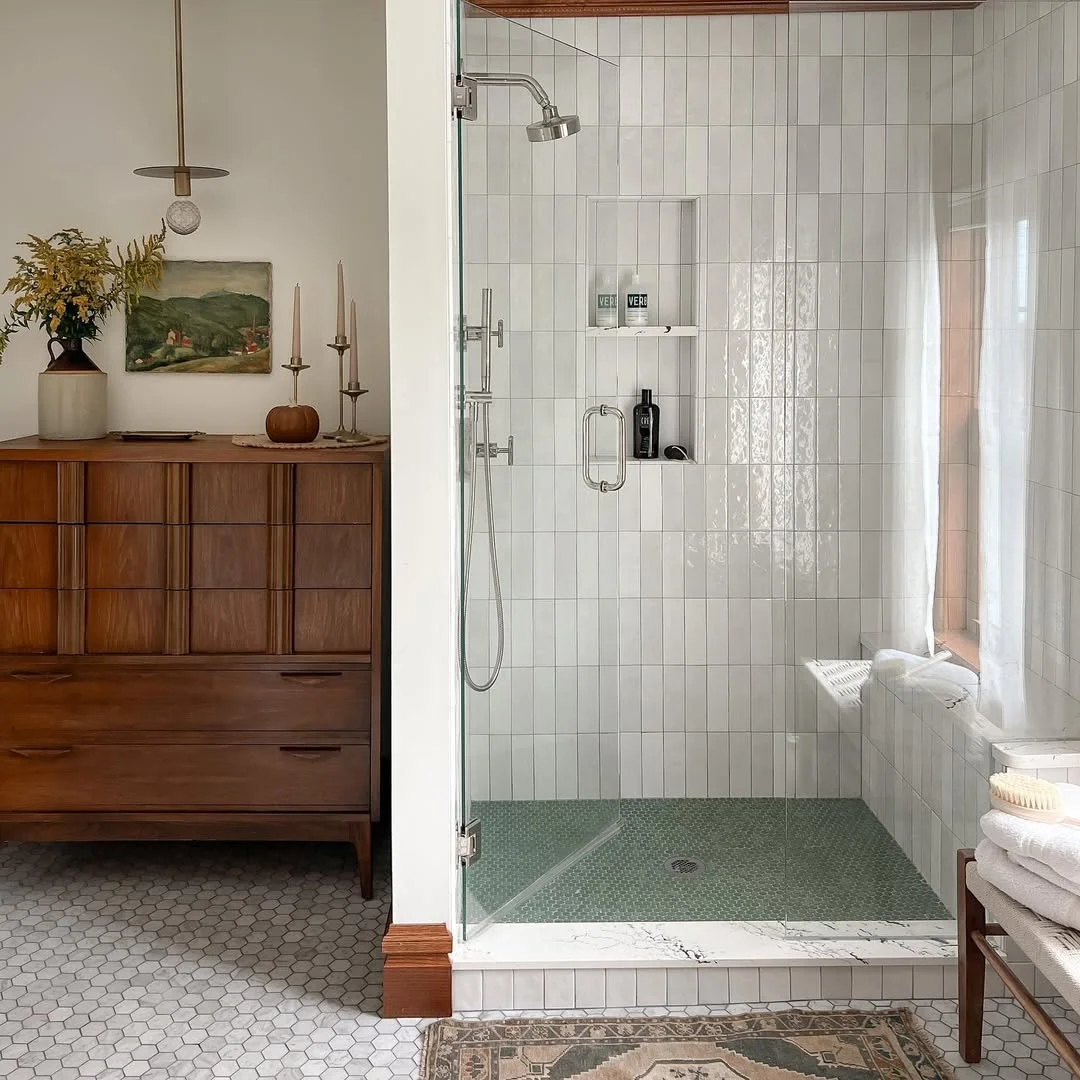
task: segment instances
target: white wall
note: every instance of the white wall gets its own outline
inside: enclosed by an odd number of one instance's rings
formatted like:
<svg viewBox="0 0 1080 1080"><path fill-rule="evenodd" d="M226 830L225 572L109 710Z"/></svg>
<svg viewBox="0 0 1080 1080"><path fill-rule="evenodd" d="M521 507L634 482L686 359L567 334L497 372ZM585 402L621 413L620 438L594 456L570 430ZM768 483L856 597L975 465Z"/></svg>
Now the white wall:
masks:
<svg viewBox="0 0 1080 1080"><path fill-rule="evenodd" d="M451 923L456 875L453 855L458 721L456 655L457 546L453 398L451 215L450 33L448 0L386 0L389 204L393 454L391 461L393 542L391 554L393 922L398 923Z"/></svg>
<svg viewBox="0 0 1080 1080"><path fill-rule="evenodd" d="M110 425L116 428L196 428L211 432L260 431L267 409L288 399L289 375L276 365L288 361L292 285L300 280L304 297L304 359L314 367L301 378L302 396L318 408L327 427L337 426L336 361L325 345L334 332L335 263L342 258L359 311L363 377L372 390L358 409L364 427L385 432L388 422L384 12L381 0L188 0L184 7L188 161L229 168L229 178L195 183L193 195L203 214L203 226L191 237L168 236L170 258L268 260L273 264L275 368L271 376L125 374L123 367L123 314L115 314L88 352L110 375ZM132 176L135 167L175 163L172 5L166 0L50 0L6 7L0 49L0 128L2 132L3 196L0 200L0 280L6 280L14 245L29 232L45 235L68 225L123 242L154 229L173 197L171 183ZM44 333L31 329L16 336L0 368L0 439L36 431L36 375L46 360Z"/></svg>

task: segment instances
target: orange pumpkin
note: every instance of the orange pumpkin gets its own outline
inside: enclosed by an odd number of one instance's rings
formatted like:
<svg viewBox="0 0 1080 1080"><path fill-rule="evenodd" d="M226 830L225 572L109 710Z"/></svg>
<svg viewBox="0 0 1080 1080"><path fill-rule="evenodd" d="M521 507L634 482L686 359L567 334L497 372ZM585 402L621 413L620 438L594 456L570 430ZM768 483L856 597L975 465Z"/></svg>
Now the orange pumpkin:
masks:
<svg viewBox="0 0 1080 1080"><path fill-rule="evenodd" d="M318 436L320 428L320 419L316 410L308 405L286 405L272 408L266 416L265 425L266 434L271 441L279 443L301 443L314 441Z"/></svg>

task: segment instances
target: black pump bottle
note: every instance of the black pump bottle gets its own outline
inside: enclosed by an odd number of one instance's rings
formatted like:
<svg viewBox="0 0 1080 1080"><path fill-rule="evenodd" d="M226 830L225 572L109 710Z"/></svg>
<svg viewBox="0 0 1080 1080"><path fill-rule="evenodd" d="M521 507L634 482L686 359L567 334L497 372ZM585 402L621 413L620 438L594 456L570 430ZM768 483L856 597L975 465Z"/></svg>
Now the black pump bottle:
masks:
<svg viewBox="0 0 1080 1080"><path fill-rule="evenodd" d="M642 392L641 402L633 408L633 456L639 459L658 459L660 412L659 407L652 402L652 391L645 388Z"/></svg>

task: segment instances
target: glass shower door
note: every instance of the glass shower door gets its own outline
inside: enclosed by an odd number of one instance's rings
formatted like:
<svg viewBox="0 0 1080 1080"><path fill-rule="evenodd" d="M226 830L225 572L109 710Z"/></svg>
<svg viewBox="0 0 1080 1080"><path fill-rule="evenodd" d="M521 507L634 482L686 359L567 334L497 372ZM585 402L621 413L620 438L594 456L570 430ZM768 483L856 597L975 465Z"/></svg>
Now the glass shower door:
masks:
<svg viewBox="0 0 1080 1080"><path fill-rule="evenodd" d="M471 837L462 876L461 934L468 938L493 921L578 921L589 858L619 827L617 547L616 467L587 459L586 448L599 440L617 460L615 415L587 397L585 238L586 196L614 192L617 181L618 69L527 27L461 3L458 14L461 99L475 118L456 118L459 402L459 486L461 542L461 822Z"/></svg>

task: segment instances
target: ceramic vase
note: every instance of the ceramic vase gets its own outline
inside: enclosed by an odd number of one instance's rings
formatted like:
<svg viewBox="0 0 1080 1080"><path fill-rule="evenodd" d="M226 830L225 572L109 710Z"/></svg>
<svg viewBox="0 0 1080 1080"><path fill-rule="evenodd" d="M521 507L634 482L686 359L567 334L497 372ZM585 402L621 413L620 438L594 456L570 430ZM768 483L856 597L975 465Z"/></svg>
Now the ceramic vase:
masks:
<svg viewBox="0 0 1080 1080"><path fill-rule="evenodd" d="M38 377L38 433L40 438L48 440L87 440L103 438L107 433L107 377L83 351L81 339L50 338L48 345L50 364ZM53 343L61 345L61 352L53 354Z"/></svg>

